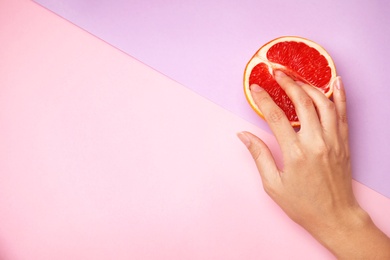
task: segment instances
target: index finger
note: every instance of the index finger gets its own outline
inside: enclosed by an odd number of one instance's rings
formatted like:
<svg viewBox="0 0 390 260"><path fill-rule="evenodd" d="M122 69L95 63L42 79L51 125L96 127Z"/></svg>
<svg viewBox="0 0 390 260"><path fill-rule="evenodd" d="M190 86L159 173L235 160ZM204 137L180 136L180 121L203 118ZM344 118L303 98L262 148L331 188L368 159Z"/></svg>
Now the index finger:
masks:
<svg viewBox="0 0 390 260"><path fill-rule="evenodd" d="M255 103L263 114L265 119L269 125L283 151L284 144L289 143L296 138L296 134L289 121L282 109L278 106L276 104L265 90L256 84L250 85L251 93Z"/></svg>

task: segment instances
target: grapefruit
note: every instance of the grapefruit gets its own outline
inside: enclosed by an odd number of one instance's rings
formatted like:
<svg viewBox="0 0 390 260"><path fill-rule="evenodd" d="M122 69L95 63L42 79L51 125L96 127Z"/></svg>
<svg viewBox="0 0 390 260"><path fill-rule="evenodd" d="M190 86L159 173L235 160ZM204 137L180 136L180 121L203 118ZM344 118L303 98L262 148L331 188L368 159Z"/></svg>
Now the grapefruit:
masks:
<svg viewBox="0 0 390 260"><path fill-rule="evenodd" d="M331 57L322 46L312 41L301 37L293 36L286 36L272 40L261 47L254 55L247 64L244 74L244 91L248 102L253 109L258 114L264 119L263 115L258 107L255 103L250 90L251 84L257 84L267 91L276 104L284 111L292 126L300 126L299 120L292 102L285 92L283 91L274 78L274 70L280 70L297 81L301 81L318 89L329 98L332 95L333 87L332 83L336 76L336 71L334 63Z"/></svg>

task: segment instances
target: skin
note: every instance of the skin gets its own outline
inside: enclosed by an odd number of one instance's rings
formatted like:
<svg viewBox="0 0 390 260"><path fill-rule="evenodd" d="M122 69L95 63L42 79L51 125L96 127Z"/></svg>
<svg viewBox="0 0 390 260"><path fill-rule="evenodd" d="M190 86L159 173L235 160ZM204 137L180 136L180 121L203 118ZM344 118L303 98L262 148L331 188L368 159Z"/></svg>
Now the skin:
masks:
<svg viewBox="0 0 390 260"><path fill-rule="evenodd" d="M359 205L353 193L349 145L348 140L348 129L345 91L340 77L335 78L334 85L333 102L327 98L318 90L308 85L295 81L280 71L275 71L275 79L291 99L294 105L301 124L299 131L295 131L281 109L275 104L266 91L257 85L251 85L251 93L255 102L261 111L274 134L281 148L284 164L283 169L279 169L267 145L259 138L248 132L242 132L237 135L248 149L253 157L259 171L265 191L284 211L291 219L303 227L316 239L339 259L390 259L390 240L373 222L367 213Z"/></svg>

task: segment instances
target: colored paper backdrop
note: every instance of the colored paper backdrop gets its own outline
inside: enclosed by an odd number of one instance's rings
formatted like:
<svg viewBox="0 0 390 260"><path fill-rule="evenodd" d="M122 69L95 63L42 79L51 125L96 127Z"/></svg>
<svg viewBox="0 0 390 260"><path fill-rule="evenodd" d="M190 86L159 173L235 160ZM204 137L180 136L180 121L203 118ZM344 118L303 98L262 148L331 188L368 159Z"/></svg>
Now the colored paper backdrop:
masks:
<svg viewBox="0 0 390 260"><path fill-rule="evenodd" d="M312 39L326 48L334 58L338 72L343 78L347 89L354 179L368 186L390 198L390 176L388 172L390 161L386 159L389 153L390 141L388 134L390 130L389 119L390 103L387 98L390 94L386 69L390 67L390 50L387 45L390 40L390 15L390 1L340 1L336 0L318 1L305 0L295 1L280 0L270 1L247 0L239 1L229 1L215 0L208 1L188 0L117 1L105 0L94 1L84 0L35 0L39 3L91 33L228 110L270 132L266 124L256 116L247 104L242 91L242 75L247 61L261 45L276 37L284 35L297 35Z"/></svg>
<svg viewBox="0 0 390 260"><path fill-rule="evenodd" d="M331 255L309 235L285 216L263 191L257 170L245 147L236 139L235 132L245 129L255 132L267 142L279 160L280 155L274 138L267 132L177 83L32 2L27 0L0 0L0 260L27 259L51 260L88 259L100 260L113 259L304 259L332 259ZM359 202L370 214L379 227L390 235L390 200L358 182L353 182L354 189Z"/></svg>

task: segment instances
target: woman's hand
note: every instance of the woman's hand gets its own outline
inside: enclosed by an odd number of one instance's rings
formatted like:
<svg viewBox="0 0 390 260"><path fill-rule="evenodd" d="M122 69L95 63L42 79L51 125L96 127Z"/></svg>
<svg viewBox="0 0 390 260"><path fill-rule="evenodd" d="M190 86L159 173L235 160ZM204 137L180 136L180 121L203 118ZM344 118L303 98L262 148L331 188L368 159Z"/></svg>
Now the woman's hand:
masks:
<svg viewBox="0 0 390 260"><path fill-rule="evenodd" d="M275 78L294 104L301 126L298 132L293 129L283 111L275 104L266 91L255 85L251 86L252 95L274 134L281 148L284 165L283 169L278 169L270 151L265 143L253 134L244 131L237 135L248 148L254 159L260 173L265 191L286 213L291 219L302 226L339 258L358 259L368 257L373 258L379 249L384 255L376 255L390 259L390 239L375 226L366 212L358 205L352 190L352 183L346 105L346 96L340 76L334 82L333 102L318 90L306 84L296 82L280 71L275 71Z"/></svg>

